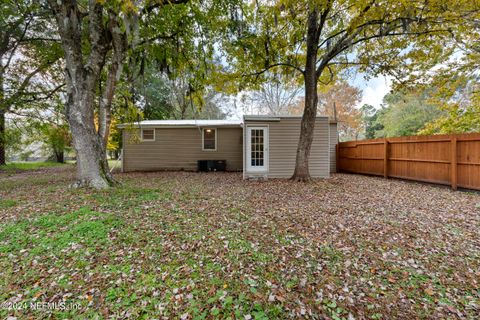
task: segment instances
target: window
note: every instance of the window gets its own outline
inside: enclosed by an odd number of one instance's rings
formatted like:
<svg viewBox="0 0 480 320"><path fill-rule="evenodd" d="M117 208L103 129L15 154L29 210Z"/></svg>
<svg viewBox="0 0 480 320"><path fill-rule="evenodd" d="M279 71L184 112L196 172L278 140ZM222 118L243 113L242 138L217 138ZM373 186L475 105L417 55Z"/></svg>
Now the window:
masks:
<svg viewBox="0 0 480 320"><path fill-rule="evenodd" d="M144 141L155 141L155 129L142 129L141 132L141 140Z"/></svg>
<svg viewBox="0 0 480 320"><path fill-rule="evenodd" d="M216 151L216 129L212 129L208 128L207 129L203 129L202 133L203 141L202 146L202 150L207 151Z"/></svg>

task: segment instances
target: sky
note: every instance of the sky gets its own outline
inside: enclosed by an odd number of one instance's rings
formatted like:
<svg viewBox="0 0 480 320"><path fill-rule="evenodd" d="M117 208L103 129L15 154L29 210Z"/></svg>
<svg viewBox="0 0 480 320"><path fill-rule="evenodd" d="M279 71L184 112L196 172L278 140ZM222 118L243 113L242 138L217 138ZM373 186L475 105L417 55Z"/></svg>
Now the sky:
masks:
<svg viewBox="0 0 480 320"><path fill-rule="evenodd" d="M357 73L355 76L349 79L350 84L359 88L362 90L362 99L357 106L359 108L365 104L369 104L373 106L378 109L381 107L382 102L385 95L390 92L391 88L392 82L391 78L383 76L374 77L368 80L364 78L363 74ZM243 115L251 113L248 107L244 108L240 107L243 103L238 103L236 109L229 109L229 113L228 119L242 119ZM303 95L303 90L298 94ZM239 98L236 99L239 101Z"/></svg>
<svg viewBox="0 0 480 320"><path fill-rule="evenodd" d="M391 89L392 82L390 78L383 76L379 76L371 79L367 81L362 77L357 76L351 84L360 88L363 92L363 96L361 101L358 106L359 108L365 104L369 104L373 106L378 109L382 105L383 98Z"/></svg>

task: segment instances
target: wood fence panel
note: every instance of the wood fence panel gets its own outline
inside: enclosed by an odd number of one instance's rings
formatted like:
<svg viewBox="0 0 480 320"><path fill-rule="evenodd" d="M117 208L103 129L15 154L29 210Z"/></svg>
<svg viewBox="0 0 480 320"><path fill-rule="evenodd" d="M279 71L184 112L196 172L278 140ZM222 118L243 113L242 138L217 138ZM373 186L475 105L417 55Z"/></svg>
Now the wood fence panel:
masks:
<svg viewBox="0 0 480 320"><path fill-rule="evenodd" d="M479 189L480 165L480 136L478 140L462 140L461 138L459 142L457 138L457 183L459 187L467 188L472 189Z"/></svg>
<svg viewBox="0 0 480 320"><path fill-rule="evenodd" d="M460 187L480 190L480 133L470 134L399 137L394 138L344 142L338 144L338 167L339 171L399 178L433 183L451 185L453 189Z"/></svg>
<svg viewBox="0 0 480 320"><path fill-rule="evenodd" d="M343 171L368 174L377 175L383 175L383 141L379 139L371 142L365 143L348 142L342 143L342 147L339 146L339 153L340 151L339 159L341 163L340 167Z"/></svg>

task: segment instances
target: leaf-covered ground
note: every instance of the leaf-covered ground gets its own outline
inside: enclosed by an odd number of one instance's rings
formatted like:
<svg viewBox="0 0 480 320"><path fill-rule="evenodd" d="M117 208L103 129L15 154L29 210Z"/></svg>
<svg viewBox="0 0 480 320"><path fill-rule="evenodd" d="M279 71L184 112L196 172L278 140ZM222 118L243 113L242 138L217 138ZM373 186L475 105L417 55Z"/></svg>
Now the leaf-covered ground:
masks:
<svg viewBox="0 0 480 320"><path fill-rule="evenodd" d="M207 318L269 319L288 318L366 319L406 319L425 318L478 319L480 312L480 195L472 192L453 192L446 188L394 180L343 174L305 184L281 180L259 181L242 181L240 173L201 174L197 173L134 173L117 175L123 186L108 191L74 190L67 188L73 179L74 167L67 166L34 172L0 173L0 285L0 317L33 318L132 318L198 319ZM18 310L8 310L7 306L16 306ZM41 303L32 309L31 302Z"/></svg>

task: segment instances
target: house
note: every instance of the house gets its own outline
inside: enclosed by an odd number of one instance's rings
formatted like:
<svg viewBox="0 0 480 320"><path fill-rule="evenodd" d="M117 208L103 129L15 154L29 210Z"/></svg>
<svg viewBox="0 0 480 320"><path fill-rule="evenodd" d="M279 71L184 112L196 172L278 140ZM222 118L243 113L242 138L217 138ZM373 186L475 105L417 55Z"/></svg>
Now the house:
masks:
<svg viewBox="0 0 480 320"><path fill-rule="evenodd" d="M137 123L118 125L123 132L122 172L137 171L179 170L198 171L199 160L219 160L226 165L226 171L243 171L244 178L262 177L267 178L288 178L292 176L294 169L301 122L301 116L244 116L243 120L150 120ZM329 121L328 117L317 117L309 161L310 173L312 177L327 177L336 170L335 161L335 151L338 138L336 122Z"/></svg>

